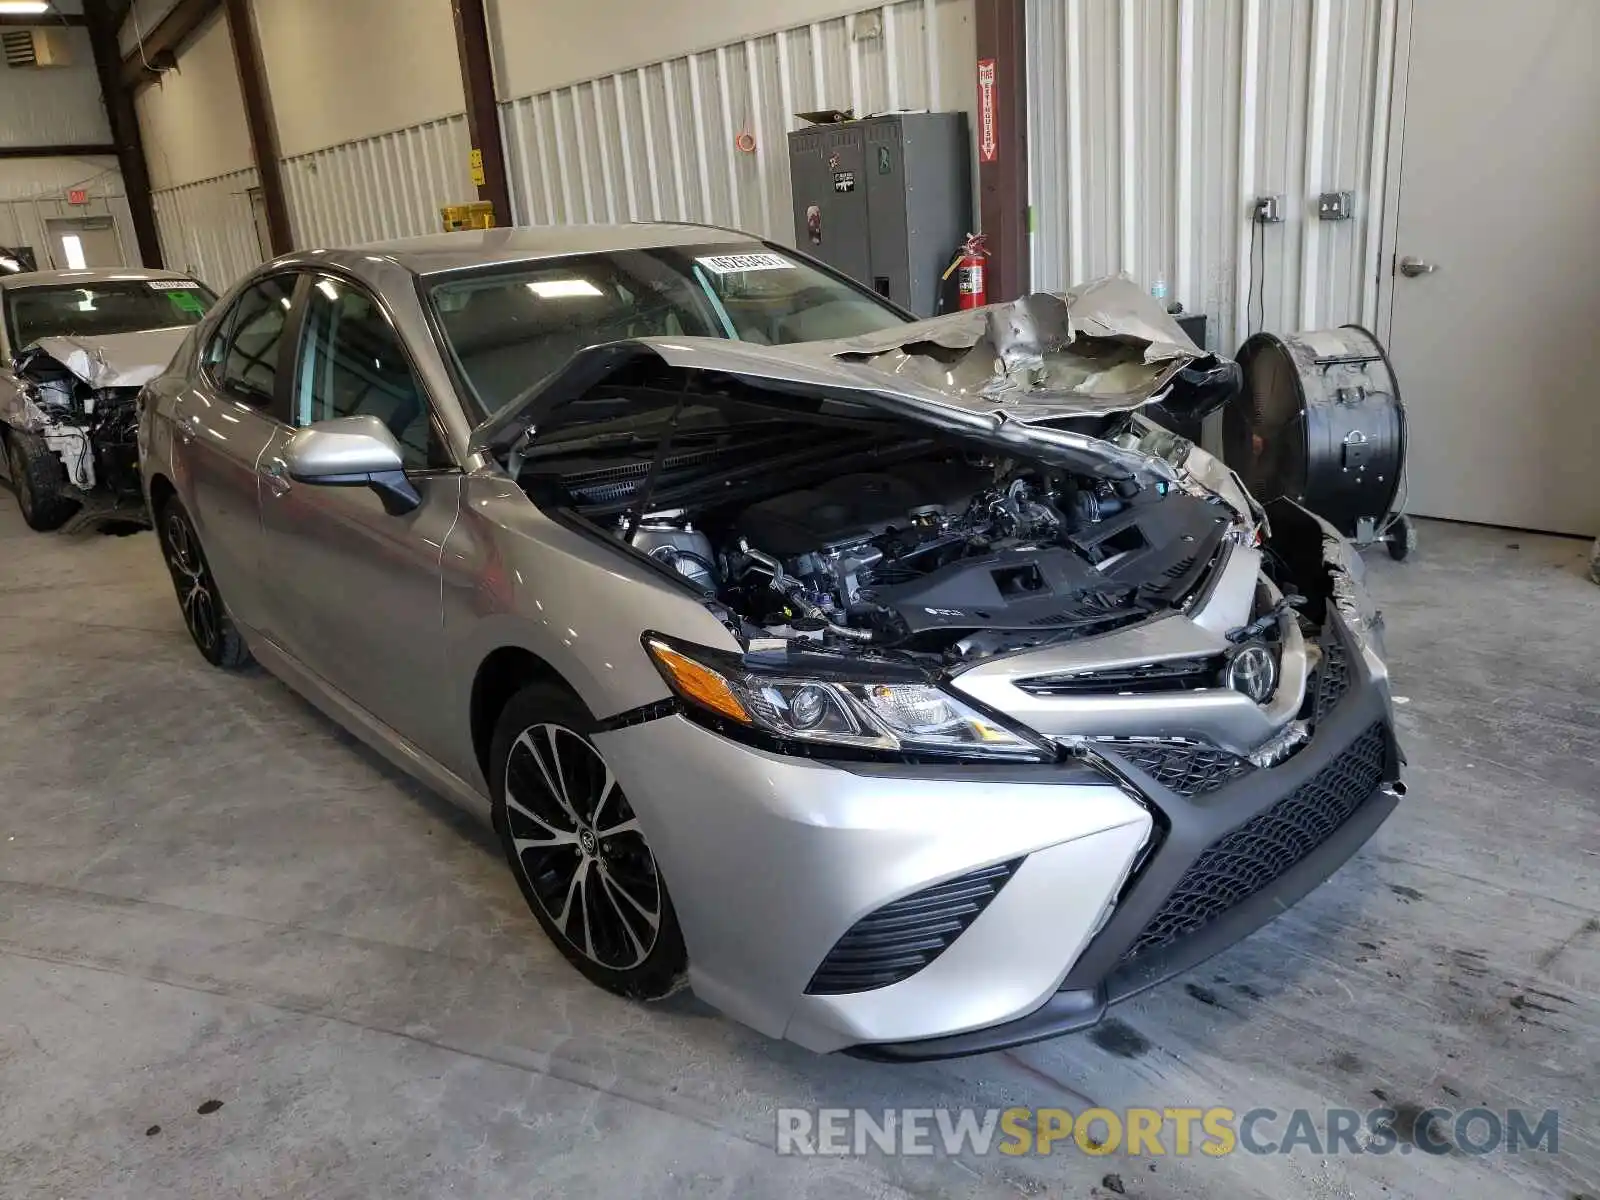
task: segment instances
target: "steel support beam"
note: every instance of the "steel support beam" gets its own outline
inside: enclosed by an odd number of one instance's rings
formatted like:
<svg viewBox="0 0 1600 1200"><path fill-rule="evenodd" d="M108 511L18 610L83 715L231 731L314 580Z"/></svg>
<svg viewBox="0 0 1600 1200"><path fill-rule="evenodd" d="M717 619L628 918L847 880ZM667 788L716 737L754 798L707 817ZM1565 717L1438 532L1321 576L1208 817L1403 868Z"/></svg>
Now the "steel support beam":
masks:
<svg viewBox="0 0 1600 1200"><path fill-rule="evenodd" d="M118 146L113 143L76 144L64 144L21 146L0 146L0 160L64 157L112 156L118 154Z"/></svg>
<svg viewBox="0 0 1600 1200"><path fill-rule="evenodd" d="M978 61L993 60L995 71L993 88L995 153L993 161L978 161L980 221L990 252L988 299L992 302L1014 299L1028 291L1030 278L1028 216L1025 0L975 0L975 29ZM984 114L980 111L978 132L981 139Z"/></svg>
<svg viewBox="0 0 1600 1200"><path fill-rule="evenodd" d="M145 32L140 46L122 60L120 76L125 87L141 87L156 82L161 70L174 68L178 55L208 19L222 8L222 0L179 0L153 29ZM98 0L88 0L88 7L94 7Z"/></svg>
<svg viewBox="0 0 1600 1200"><path fill-rule="evenodd" d="M123 84L114 11L95 0L86 5L86 18L92 53L113 143L111 150L116 156L132 220L141 263L149 269L164 266L151 192L151 185L141 132L130 89Z"/></svg>
<svg viewBox="0 0 1600 1200"><path fill-rule="evenodd" d="M281 165L277 132L272 110L264 61L261 53L250 0L222 0L232 42L254 160L265 208L272 254L285 254L294 247Z"/></svg>
<svg viewBox="0 0 1600 1200"><path fill-rule="evenodd" d="M30 15L7 13L0 13L0 27L20 27L41 28L54 25L83 26L87 23L85 16L78 14L60 14L53 11L47 14Z"/></svg>
<svg viewBox="0 0 1600 1200"><path fill-rule="evenodd" d="M513 220L492 64L484 0L451 0L471 146L482 155L483 181L478 187L478 198L493 205L496 225L511 225Z"/></svg>

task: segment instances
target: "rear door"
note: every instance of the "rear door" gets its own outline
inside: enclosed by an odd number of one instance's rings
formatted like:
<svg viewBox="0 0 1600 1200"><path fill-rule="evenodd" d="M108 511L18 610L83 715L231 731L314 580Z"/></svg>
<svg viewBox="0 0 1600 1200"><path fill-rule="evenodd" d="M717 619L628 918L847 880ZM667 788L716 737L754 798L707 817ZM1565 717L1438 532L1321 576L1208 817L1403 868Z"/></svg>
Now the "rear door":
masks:
<svg viewBox="0 0 1600 1200"><path fill-rule="evenodd" d="M260 578L261 531L256 468L261 455L282 425L276 417L293 353L287 338L292 297L300 276L286 272L266 277L240 294L203 349L194 387L182 392L174 406L174 458L181 466L179 484L212 571L235 619L253 630L261 627Z"/></svg>
<svg viewBox="0 0 1600 1200"><path fill-rule="evenodd" d="M275 640L338 691L436 758L445 748L440 708L448 689L442 628L441 557L445 540L456 519L463 475L448 456L428 394L384 306L359 284L339 277L319 274L306 289L296 335L297 347L288 395L287 425L261 459L261 487L265 558L270 564L270 632ZM373 492L364 487L315 485L289 480L281 455L292 432L321 420L361 414L378 415L396 437L421 504L409 513L390 515Z"/></svg>

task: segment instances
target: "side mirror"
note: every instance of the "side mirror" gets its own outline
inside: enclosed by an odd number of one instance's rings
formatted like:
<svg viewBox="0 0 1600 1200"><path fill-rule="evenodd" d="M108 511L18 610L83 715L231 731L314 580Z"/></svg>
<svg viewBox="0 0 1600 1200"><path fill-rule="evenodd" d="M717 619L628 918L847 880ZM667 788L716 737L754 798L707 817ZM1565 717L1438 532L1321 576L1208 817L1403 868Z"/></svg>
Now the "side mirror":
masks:
<svg viewBox="0 0 1600 1200"><path fill-rule="evenodd" d="M392 516L415 510L422 500L405 474L400 446L386 425L374 415L359 415L320 421L292 435L281 455L287 477L302 483L323 486L359 486L372 488Z"/></svg>

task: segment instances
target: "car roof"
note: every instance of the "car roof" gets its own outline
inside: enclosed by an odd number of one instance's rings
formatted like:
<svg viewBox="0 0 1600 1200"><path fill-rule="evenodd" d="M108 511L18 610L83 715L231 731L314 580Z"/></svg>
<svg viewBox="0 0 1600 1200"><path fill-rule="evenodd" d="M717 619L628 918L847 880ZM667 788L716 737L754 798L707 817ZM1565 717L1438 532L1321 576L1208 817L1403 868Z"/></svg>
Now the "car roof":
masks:
<svg viewBox="0 0 1600 1200"><path fill-rule="evenodd" d="M742 244L762 240L756 235L711 225L642 222L629 224L527 226L462 231L383 241L324 254L325 259L356 267L363 255L380 255L414 274L427 275L481 266L536 261L576 254L669 247L681 245Z"/></svg>
<svg viewBox="0 0 1600 1200"><path fill-rule="evenodd" d="M188 280L193 278L181 273L140 268L119 267L113 268L27 272L0 276L0 289L12 289L80 284L102 284L114 282L143 282L167 280Z"/></svg>

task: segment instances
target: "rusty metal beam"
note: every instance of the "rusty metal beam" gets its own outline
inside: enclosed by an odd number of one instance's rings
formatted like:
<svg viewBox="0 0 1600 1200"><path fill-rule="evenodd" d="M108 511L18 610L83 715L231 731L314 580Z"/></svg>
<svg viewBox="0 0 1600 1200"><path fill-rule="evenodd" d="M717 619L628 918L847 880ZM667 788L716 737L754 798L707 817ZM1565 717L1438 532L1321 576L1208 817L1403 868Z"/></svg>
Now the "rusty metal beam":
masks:
<svg viewBox="0 0 1600 1200"><path fill-rule="evenodd" d="M118 154L118 146L112 143L101 143L87 144L75 143L20 146L0 146L0 160L63 157L111 156Z"/></svg>
<svg viewBox="0 0 1600 1200"><path fill-rule="evenodd" d="M148 268L159 268L164 265L153 204L151 185L141 131L133 103L131 90L122 83L115 11L93 0L89 0L86 9L90 44L113 143L110 151L116 155L142 264Z"/></svg>
<svg viewBox="0 0 1600 1200"><path fill-rule="evenodd" d="M156 82L161 70L170 69L176 65L177 56L210 17L222 8L222 0L180 0L151 30L144 31L141 44L121 62L121 81L125 87L141 87ZM89 6L93 7L97 0L88 0Z"/></svg>
<svg viewBox="0 0 1600 1200"><path fill-rule="evenodd" d="M80 14L63 14L52 12L47 14L31 15L0 13L0 27L23 27L40 28L63 25L72 26L85 26L87 18Z"/></svg>
<svg viewBox="0 0 1600 1200"><path fill-rule="evenodd" d="M994 62L995 148L994 161L978 161L980 224L988 239L990 262L988 298L991 302L1014 299L1028 291L1030 272L1028 232L1025 0L975 0L975 28L978 62ZM979 112L980 138L982 134L983 112Z"/></svg>
<svg viewBox="0 0 1600 1200"><path fill-rule="evenodd" d="M282 172L277 131L271 105L266 72L254 21L251 0L223 0L234 52L254 161L266 211L269 238L273 255L287 253L294 246Z"/></svg>
<svg viewBox="0 0 1600 1200"><path fill-rule="evenodd" d="M482 156L483 181L478 187L478 198L493 205L496 225L511 225L513 220L493 72L484 0L451 0L471 145Z"/></svg>

